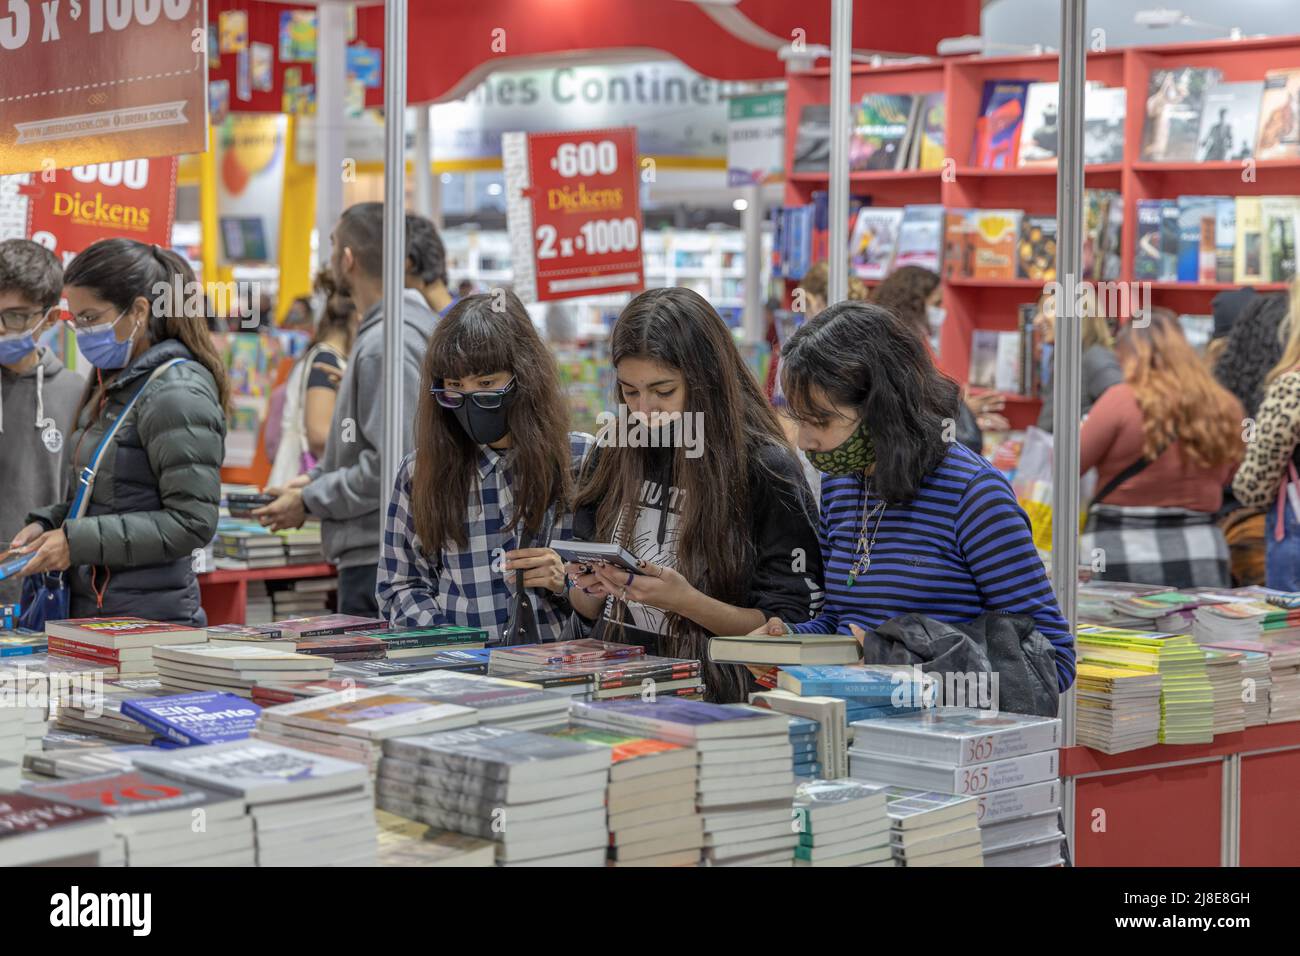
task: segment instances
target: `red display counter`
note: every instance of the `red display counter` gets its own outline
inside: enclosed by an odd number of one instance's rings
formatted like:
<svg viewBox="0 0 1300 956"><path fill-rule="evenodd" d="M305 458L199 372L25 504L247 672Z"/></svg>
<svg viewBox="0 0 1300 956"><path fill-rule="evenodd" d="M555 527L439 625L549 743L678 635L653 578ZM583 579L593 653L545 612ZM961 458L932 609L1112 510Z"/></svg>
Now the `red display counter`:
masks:
<svg viewBox="0 0 1300 956"><path fill-rule="evenodd" d="M246 624L246 606L249 581L255 581L331 577L335 576L336 570L333 565L326 563L305 565L295 565L253 570L236 570L220 569L197 575L201 593L201 602L208 615L208 625L232 624Z"/></svg>
<svg viewBox="0 0 1300 956"><path fill-rule="evenodd" d="M1062 776L1074 784L1074 853L1077 866L1300 866L1300 818L1293 812L1300 787L1300 721L1249 728L1241 733L1220 735L1212 743L1197 745L1160 745L1111 757L1081 746L1062 750Z"/></svg>

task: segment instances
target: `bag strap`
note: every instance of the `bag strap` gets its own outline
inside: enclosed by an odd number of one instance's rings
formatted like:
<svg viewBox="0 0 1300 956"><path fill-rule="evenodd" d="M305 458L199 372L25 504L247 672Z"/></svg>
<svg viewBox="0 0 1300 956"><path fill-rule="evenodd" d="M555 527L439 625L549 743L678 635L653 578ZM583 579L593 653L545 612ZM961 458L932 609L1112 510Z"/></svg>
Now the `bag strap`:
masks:
<svg viewBox="0 0 1300 956"><path fill-rule="evenodd" d="M1148 459L1142 456L1112 478L1093 498L1090 507L1099 504L1119 487L1148 468L1163 452L1163 448L1154 458Z"/></svg>
<svg viewBox="0 0 1300 956"><path fill-rule="evenodd" d="M112 442L137 401L150 384L171 368L188 360L182 357L178 357L162 364L153 371L145 382L129 399L117 417L106 430L87 465L79 473L77 491L65 522L83 517L88 507L99 465L108 447Z"/></svg>

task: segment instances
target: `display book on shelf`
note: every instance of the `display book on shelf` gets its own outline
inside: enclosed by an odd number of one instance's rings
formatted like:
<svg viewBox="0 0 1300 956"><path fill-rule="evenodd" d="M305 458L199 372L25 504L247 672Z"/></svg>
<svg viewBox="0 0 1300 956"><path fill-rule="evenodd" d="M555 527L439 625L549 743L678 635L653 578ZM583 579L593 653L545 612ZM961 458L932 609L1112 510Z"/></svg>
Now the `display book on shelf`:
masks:
<svg viewBox="0 0 1300 956"><path fill-rule="evenodd" d="M1123 220L1119 282L1134 281L1138 199L1176 198L1179 194L1300 195L1300 160L1255 157L1257 180L1241 187L1242 161L1155 161L1142 159L1146 101L1153 72L1190 64L1224 63L1224 72L1234 80L1265 81L1270 73L1291 69L1300 37L1272 37L1233 42L1210 42L1116 49L1087 57L1089 86L1084 99L1090 130L1100 129L1101 117L1118 113L1121 98L1127 101L1121 130L1111 120L1109 139L1123 139L1122 157L1105 163L1096 149L1087 151L1085 169L1089 188L1122 189ZM1056 57L1048 55L949 59L920 63L853 66L852 88L855 101L866 94L944 90L950 99L944 134L956 163L930 180L907 170L856 174L849 185L854 199L868 207L899 207L914 203L940 203L950 208L1004 208L1021 204L1032 215L1050 214L1056 200L1050 160L1042 166L1019 166L1020 141L1009 169L986 169L970 166L967 151L975 140L975 125L985 82L1012 76L1030 83L1056 80ZM971 332L975 329L1006 329L1014 307L1011 289L1030 286L1023 280L945 280L944 302L948 315L937 356L941 369L963 382L969 373ZM1210 298L1223 284L1156 283L1148 301L1186 316L1201 317L1209 314ZM795 128L804 110L829 101L829 77L823 70L806 74L790 73L787 97L787 128ZM787 147L786 206L810 205L812 191L826 188L824 175L796 172L794 142ZM1009 403L1007 413L1015 429L1031 423L1037 413L1030 405ZM1192 137L1201 141L1200 124L1218 122L1218 113L1201 110ZM1203 334L1204 318L1183 323ZM1270 280L1269 289L1282 289L1281 280ZM1114 89L1097 100L1096 89ZM786 293L791 293L795 279L786 280ZM1103 111L1106 96L1116 100ZM1219 89L1216 96L1235 93Z"/></svg>

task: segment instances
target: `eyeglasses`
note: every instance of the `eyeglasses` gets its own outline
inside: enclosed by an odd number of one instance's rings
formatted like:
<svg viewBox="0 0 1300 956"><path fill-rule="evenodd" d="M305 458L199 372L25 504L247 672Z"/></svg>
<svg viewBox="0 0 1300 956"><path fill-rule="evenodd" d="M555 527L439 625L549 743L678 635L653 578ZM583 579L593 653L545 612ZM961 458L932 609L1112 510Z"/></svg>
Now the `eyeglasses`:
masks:
<svg viewBox="0 0 1300 956"><path fill-rule="evenodd" d="M58 306L47 309L37 309L31 310L11 309L0 312L0 322L5 330L13 332L24 332L33 324L50 314L58 311Z"/></svg>
<svg viewBox="0 0 1300 956"><path fill-rule="evenodd" d="M454 409L462 407L467 396L481 409L491 410L500 408L506 395L515 390L515 380L513 376L503 388L468 392L435 386L430 388L430 393L443 408Z"/></svg>
<svg viewBox="0 0 1300 956"><path fill-rule="evenodd" d="M85 329L96 325L103 316L115 310L112 305L96 312L85 312L76 314L72 316L74 324L77 328Z"/></svg>

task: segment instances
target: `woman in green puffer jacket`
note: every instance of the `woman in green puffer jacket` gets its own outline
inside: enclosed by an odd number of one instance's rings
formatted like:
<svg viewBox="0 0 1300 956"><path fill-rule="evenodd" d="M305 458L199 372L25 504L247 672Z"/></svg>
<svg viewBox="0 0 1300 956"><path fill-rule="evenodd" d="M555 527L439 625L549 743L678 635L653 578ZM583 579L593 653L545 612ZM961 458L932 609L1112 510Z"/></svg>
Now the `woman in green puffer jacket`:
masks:
<svg viewBox="0 0 1300 956"><path fill-rule="evenodd" d="M125 238L99 241L78 255L66 270L64 294L74 318L79 350L95 368L83 396L69 455L68 493L65 500L36 511L10 546L34 554L23 573L68 571L72 617L134 616L197 626L206 624L192 555L210 542L217 527L228 393L225 370L211 340L193 271L176 253ZM141 394L101 459L85 517L69 518L79 474L89 463L106 430L137 392ZM160 367L181 359L154 377Z"/></svg>

